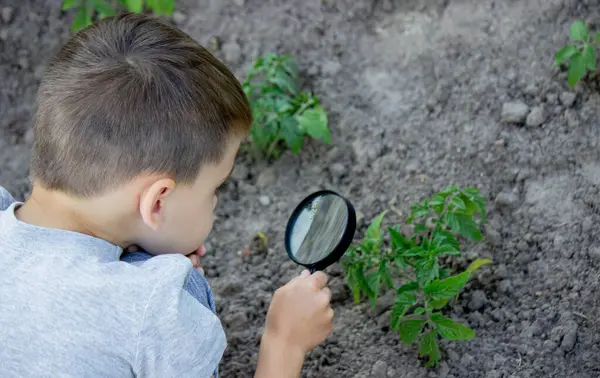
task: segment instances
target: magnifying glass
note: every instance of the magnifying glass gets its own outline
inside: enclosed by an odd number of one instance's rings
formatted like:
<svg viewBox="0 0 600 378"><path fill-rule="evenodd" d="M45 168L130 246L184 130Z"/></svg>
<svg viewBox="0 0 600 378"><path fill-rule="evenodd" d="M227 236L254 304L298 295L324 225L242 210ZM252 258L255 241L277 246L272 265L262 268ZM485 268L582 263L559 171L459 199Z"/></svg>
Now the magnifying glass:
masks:
<svg viewBox="0 0 600 378"><path fill-rule="evenodd" d="M338 261L348 249L353 240L356 229L356 215L354 207L346 198L335 192L328 190L323 190L311 194L302 201L294 210L287 224L285 236L285 245L288 255L294 262L307 268L313 273L318 270L322 270Z"/></svg>

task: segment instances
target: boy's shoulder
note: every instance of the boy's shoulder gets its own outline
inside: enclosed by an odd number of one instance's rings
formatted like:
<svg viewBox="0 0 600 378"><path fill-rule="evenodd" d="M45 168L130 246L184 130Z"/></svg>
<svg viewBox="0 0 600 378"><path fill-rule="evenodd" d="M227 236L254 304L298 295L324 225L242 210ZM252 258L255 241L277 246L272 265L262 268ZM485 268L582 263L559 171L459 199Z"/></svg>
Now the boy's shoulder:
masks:
<svg viewBox="0 0 600 378"><path fill-rule="evenodd" d="M4 210L13 203L16 201L4 187L0 186L0 210Z"/></svg>

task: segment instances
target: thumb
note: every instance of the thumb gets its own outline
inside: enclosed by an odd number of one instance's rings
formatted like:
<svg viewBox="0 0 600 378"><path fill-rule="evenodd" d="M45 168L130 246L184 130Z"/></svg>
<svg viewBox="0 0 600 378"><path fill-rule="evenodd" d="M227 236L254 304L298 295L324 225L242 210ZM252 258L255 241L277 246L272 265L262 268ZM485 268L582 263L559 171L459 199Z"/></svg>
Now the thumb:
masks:
<svg viewBox="0 0 600 378"><path fill-rule="evenodd" d="M310 276L310 271L306 269L302 271L300 275L300 277L306 277Z"/></svg>

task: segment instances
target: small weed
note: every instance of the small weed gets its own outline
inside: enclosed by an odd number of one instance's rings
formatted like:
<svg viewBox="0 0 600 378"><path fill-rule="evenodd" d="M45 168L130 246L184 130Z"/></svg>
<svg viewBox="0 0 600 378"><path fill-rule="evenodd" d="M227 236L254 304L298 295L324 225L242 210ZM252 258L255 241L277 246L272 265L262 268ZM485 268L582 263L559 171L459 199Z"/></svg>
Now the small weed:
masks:
<svg viewBox="0 0 600 378"><path fill-rule="evenodd" d="M428 200L411 206L411 214L405 222L414 226L412 236L403 235L398 226L388 228L389 246L385 247L382 223L386 212L381 213L368 227L363 241L350 247L341 262L345 272L347 282L352 292L355 303L359 303L365 295L374 307L381 290L386 287L397 291L391 314L391 329L397 332L404 343L411 344L419 339L419 356L428 358L427 366L436 366L440 361L439 337L449 340L470 340L476 335L473 330L444 315L441 311L453 298L458 298L458 294L467 283L473 273L482 266L492 262L487 259L476 259L463 273L452 275L451 271L440 266L439 258L444 255L457 256L462 252L457 236L476 241L484 239L480 230L485 220L485 201L476 188L461 189L451 185Z"/></svg>
<svg viewBox="0 0 600 378"><path fill-rule="evenodd" d="M569 44L565 46L556 53L554 65L557 66L567 62L568 64L568 83L570 87L574 87L585 75L588 71L593 72L596 68L596 60L595 45L600 43L600 32L596 32L594 36L592 36L587 25L582 21L575 21L570 28L571 41L575 44Z"/></svg>
<svg viewBox="0 0 600 378"><path fill-rule="evenodd" d="M250 70L243 84L243 88L251 103L254 120L250 134L252 144L255 150L269 158L277 158L285 147L297 154L302 146L304 136L309 136L329 144L331 140L327 114L319 102L318 98L310 93L299 90L297 65L290 55L277 55L272 53L262 57L258 58Z"/></svg>
<svg viewBox="0 0 600 378"><path fill-rule="evenodd" d="M100 19L114 15L118 9L123 9L131 12L140 13L147 9L157 14L171 15L174 9L175 4L175 0L64 0L62 8L64 10L77 9L75 18L72 25L72 30L77 31L91 25L95 19Z"/></svg>

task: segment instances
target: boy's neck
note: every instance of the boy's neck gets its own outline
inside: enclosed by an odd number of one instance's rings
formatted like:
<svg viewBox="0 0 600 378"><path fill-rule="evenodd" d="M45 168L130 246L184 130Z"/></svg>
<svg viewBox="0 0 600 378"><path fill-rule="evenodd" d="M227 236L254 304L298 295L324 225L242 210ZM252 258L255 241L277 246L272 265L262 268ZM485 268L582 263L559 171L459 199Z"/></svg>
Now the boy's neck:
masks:
<svg viewBox="0 0 600 378"><path fill-rule="evenodd" d="M16 216L20 221L37 226L42 227L76 232L102 239L124 248L132 244L122 237L124 229L117 214L109 215L106 210L118 208L114 203L109 208L93 201L73 198L63 193L34 186L29 199L17 209Z"/></svg>

